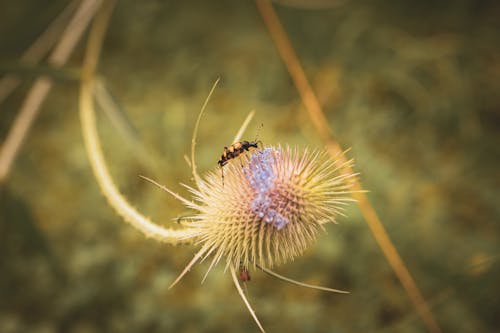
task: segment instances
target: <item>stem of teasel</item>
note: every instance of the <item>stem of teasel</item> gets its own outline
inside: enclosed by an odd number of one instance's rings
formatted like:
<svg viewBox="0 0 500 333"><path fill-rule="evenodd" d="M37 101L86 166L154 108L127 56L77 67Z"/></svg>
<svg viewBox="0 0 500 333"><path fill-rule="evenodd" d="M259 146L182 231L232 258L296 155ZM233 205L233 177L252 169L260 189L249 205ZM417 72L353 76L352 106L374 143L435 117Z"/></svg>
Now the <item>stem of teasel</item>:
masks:
<svg viewBox="0 0 500 333"><path fill-rule="evenodd" d="M334 138L330 127L319 102L310 84L292 45L272 5L269 0L255 0L258 9L280 55L290 74L320 138L327 144L327 148L330 154L340 159L342 164L346 159L341 148ZM353 196L357 201L363 216L374 237L386 258L408 295L429 332L437 333L441 330L426 301L387 232L358 180L355 180ZM353 173L352 168L348 165L343 171L347 173Z"/></svg>
<svg viewBox="0 0 500 333"><path fill-rule="evenodd" d="M115 0L110 0L104 2L92 26L83 63L82 72L82 79L79 98L79 108L83 135L86 151L91 164L94 175L102 191L108 202L123 219L148 237L164 242L172 244L176 244L188 241L192 233L192 229L183 229L177 230L165 228L154 223L141 214L131 206L118 190L113 181L106 166L96 128L93 101L94 75L100 51L109 20L115 4Z"/></svg>

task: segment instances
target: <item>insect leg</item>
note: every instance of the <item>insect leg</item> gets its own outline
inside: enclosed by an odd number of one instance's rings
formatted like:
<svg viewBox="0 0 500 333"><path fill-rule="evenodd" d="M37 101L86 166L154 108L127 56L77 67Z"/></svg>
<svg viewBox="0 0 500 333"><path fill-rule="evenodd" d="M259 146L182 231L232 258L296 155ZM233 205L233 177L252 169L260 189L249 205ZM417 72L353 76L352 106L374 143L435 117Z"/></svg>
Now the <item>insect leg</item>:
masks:
<svg viewBox="0 0 500 333"><path fill-rule="evenodd" d="M182 224L183 221L192 219L194 217L191 215L181 215L176 218L176 221L178 224Z"/></svg>
<svg viewBox="0 0 500 333"><path fill-rule="evenodd" d="M221 167L221 173L222 185L224 188L224 169L222 165Z"/></svg>

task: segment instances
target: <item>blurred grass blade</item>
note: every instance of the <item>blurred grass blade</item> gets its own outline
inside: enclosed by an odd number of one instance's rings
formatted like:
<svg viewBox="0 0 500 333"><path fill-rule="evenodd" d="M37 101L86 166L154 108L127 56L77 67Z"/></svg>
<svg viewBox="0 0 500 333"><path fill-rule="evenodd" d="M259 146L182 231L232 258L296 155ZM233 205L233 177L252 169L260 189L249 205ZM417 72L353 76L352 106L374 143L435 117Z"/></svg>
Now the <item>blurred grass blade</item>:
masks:
<svg viewBox="0 0 500 333"><path fill-rule="evenodd" d="M8 63L10 64L0 64L0 74L5 74L4 78L13 77L20 82L23 80L30 80L45 76L55 81L72 82L80 81L80 68L62 67L57 67L49 65L41 64Z"/></svg>
<svg viewBox="0 0 500 333"><path fill-rule="evenodd" d="M255 110L251 110L247 117L245 119L239 130L235 136L235 137L233 140L233 142L237 142L241 141L241 138L246 130L249 124L253 118L255 114Z"/></svg>
<svg viewBox="0 0 500 333"><path fill-rule="evenodd" d="M133 127L124 110L108 90L102 79L96 79L95 84L94 93L96 101L104 113L109 119L111 122L124 138L134 144L138 144L139 138L137 130Z"/></svg>
<svg viewBox="0 0 500 333"><path fill-rule="evenodd" d="M126 146L131 148L134 154L134 155L143 166L156 175L161 175L161 169L159 163L153 158L154 154L150 153L141 141L141 138L138 132L134 127L127 115L124 109L116 99L112 95L102 79L98 79L96 78L94 86L94 96L98 106L108 118L112 124L126 142Z"/></svg>
<svg viewBox="0 0 500 333"><path fill-rule="evenodd" d="M48 27L23 54L20 59L20 64L32 65L37 64L47 54L57 41L69 19L72 12L74 12L79 1L77 0L72 0L64 9L50 24ZM20 83L22 81L15 75L6 75L0 79L0 104L5 100Z"/></svg>
<svg viewBox="0 0 500 333"><path fill-rule="evenodd" d="M345 159L341 147L335 140L319 102L308 80L300 62L286 33L272 5L269 0L256 0L257 7L281 57L287 68L315 127L320 137L326 144L331 155L341 159L341 164ZM357 201L363 216L382 251L407 293L427 328L429 332L442 332L428 305L417 286L414 280L391 240L372 205L369 201L360 183L356 180L353 196ZM351 167L347 166L344 171L352 173Z"/></svg>
<svg viewBox="0 0 500 333"><path fill-rule="evenodd" d="M0 148L0 184L7 178L12 164L16 157L20 147L36 116L41 105L52 87L52 82L47 77L42 77L36 80L24 101L18 114L5 140ZM83 0L80 6L71 20L53 51L50 55L48 60L49 64L57 67L65 64L90 22L102 0Z"/></svg>

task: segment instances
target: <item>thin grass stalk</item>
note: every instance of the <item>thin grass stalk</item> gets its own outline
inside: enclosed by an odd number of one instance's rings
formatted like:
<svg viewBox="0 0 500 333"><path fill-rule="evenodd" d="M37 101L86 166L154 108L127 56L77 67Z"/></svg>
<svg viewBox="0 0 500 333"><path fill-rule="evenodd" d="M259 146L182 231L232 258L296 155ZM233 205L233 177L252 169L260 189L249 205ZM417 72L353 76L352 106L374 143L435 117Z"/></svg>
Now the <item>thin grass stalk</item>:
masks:
<svg viewBox="0 0 500 333"><path fill-rule="evenodd" d="M247 117L245 119L241 127L235 136L232 143L241 141L241 139L248 126L253 118L255 114L255 110L251 110Z"/></svg>
<svg viewBox="0 0 500 333"><path fill-rule="evenodd" d="M50 91L52 86L52 81L45 77L37 79L28 93L13 124L10 129L4 142L0 148L0 184L4 182L10 171L11 167L26 136L43 102ZM55 48L49 57L48 62L55 67L59 67L65 64L89 23L102 0L85 0L81 4L64 32Z"/></svg>
<svg viewBox="0 0 500 333"><path fill-rule="evenodd" d="M63 10L50 24L47 28L35 41L22 55L19 60L21 64L27 64L32 65L36 64L47 54L57 41L70 17L71 14L75 9L78 4L79 0L73 0ZM10 95L21 82L21 80L15 75L6 75L0 79L0 104Z"/></svg>
<svg viewBox="0 0 500 333"><path fill-rule="evenodd" d="M256 4L259 11L278 51L296 87L320 138L326 143L328 151L332 156L336 156L342 162L346 160L341 148L334 138L330 127L319 102L309 82L301 64L287 35L272 5L269 0L256 0ZM439 333L441 330L421 292L385 229L375 210L369 201L358 180L355 181L353 196L357 201L363 216L383 253L401 283L427 328L429 332ZM347 164L344 172L353 174L352 168Z"/></svg>
<svg viewBox="0 0 500 333"><path fill-rule="evenodd" d="M183 242L192 234L188 228L177 230L165 228L154 223L135 210L121 194L115 185L110 175L105 162L97 132L95 121L95 115L93 103L93 95L95 71L97 64L104 36L107 29L108 22L114 7L115 0L104 1L104 4L92 26L87 45L86 52L82 69L82 79L79 99L80 115L85 146L92 168L95 177L102 191L108 202L123 219L148 237L164 242L172 244Z"/></svg>

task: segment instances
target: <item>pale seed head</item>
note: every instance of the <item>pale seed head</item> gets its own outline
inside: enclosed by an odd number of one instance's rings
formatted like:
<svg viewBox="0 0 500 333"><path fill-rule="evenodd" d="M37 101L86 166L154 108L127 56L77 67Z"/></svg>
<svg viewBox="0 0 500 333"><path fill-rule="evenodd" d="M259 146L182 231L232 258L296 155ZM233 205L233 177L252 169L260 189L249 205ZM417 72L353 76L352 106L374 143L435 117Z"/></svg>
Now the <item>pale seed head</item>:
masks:
<svg viewBox="0 0 500 333"><path fill-rule="evenodd" d="M202 247L198 258L214 255L211 267L224 257L228 266L237 267L241 264L245 267L258 265L267 267L286 262L302 254L315 238L324 223L334 222L346 202L352 200L349 196L355 175L345 172L347 164L342 164L332 158L325 152L301 152L297 149L274 147L266 147L243 155L224 166L224 184L218 171L209 172L200 183L198 189L190 188L197 200L196 206L199 211L188 224L196 231L194 236Z"/></svg>

